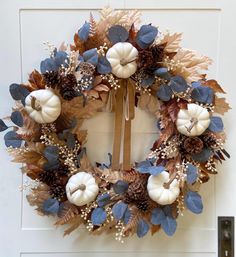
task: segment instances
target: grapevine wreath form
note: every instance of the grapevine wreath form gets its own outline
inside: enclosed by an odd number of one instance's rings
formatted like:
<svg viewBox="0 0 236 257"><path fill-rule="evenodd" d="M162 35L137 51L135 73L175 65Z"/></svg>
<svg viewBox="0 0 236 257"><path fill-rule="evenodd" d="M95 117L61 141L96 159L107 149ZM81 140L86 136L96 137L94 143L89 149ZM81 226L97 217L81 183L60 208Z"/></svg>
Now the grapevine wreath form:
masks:
<svg viewBox="0 0 236 257"><path fill-rule="evenodd" d="M180 48L181 34L162 33L152 24L138 26L141 14L137 11L115 11L105 7L100 13L100 19L97 23L91 14L88 22L83 25L74 36L74 43L68 47L63 43L58 49L48 43L50 57L41 62L39 73L36 69L30 74L27 84L10 84L10 93L16 103L9 119L15 125L6 125L6 121L0 120L0 131L8 130L4 137L6 146L14 162L23 163L22 172L31 179L27 198L31 206L35 206L40 215L52 215L57 217L56 225L68 225L65 234L69 234L83 223L90 232L95 234L114 230L116 239L122 242L124 237L137 233L138 238L145 236L149 230L153 234L161 229L169 236L175 233L177 226L177 218L186 209L199 215L203 209L202 199L198 192L201 184L208 181L210 174L217 174L216 164L230 157L223 147L225 140L222 120L219 116L231 109L225 99L218 94L226 94L216 80L208 80L202 71L207 69L211 62L209 58L198 54L194 51ZM84 120L91 118L101 111L114 112L114 134L113 151L105 162L92 165L88 159L85 147L87 132L81 127ZM150 154L138 163L130 163L131 147L131 123L135 116L135 107L139 107L155 115L158 129L157 138L151 147Z"/></svg>

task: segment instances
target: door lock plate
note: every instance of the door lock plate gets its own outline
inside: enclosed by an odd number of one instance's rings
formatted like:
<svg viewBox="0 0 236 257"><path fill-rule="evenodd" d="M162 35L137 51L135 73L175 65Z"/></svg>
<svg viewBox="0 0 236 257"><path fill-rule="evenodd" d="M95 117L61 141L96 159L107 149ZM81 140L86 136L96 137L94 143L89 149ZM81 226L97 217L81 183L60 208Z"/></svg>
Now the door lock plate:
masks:
<svg viewBox="0 0 236 257"><path fill-rule="evenodd" d="M218 257L234 257L234 217L218 217Z"/></svg>

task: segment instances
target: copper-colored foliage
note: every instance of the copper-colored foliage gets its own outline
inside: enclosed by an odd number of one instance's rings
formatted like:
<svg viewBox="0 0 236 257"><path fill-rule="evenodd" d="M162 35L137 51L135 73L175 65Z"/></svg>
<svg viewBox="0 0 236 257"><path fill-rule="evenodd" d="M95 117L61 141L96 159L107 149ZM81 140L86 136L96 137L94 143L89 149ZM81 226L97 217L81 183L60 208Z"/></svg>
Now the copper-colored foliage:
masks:
<svg viewBox="0 0 236 257"><path fill-rule="evenodd" d="M42 211L43 203L46 200L50 197L49 191L49 187L45 184L41 184L36 187L31 189L33 190L26 196L28 201L31 206L36 206L36 209L40 215L44 215L46 214Z"/></svg>
<svg viewBox="0 0 236 257"><path fill-rule="evenodd" d="M231 109L230 105L228 105L230 104L226 102L226 98L221 98L217 96L215 96L215 105L214 112L218 113L222 115L223 115Z"/></svg>
<svg viewBox="0 0 236 257"><path fill-rule="evenodd" d="M30 91L32 91L40 89L44 89L45 87L45 82L42 75L36 70L34 70L29 76L29 80L28 78L29 84L23 85Z"/></svg>
<svg viewBox="0 0 236 257"><path fill-rule="evenodd" d="M24 166L23 166L21 170L23 172L21 173L26 173L29 178L30 176L30 178L35 180L36 179L37 179L39 175L42 171L42 168L36 165L32 164L28 164Z"/></svg>
<svg viewBox="0 0 236 257"><path fill-rule="evenodd" d="M27 115L24 115L23 113L23 122L24 120L23 126L18 128L17 133L23 140L30 141L38 140L40 135L40 125L37 123Z"/></svg>
<svg viewBox="0 0 236 257"><path fill-rule="evenodd" d="M218 83L216 80L210 79L212 80L207 80L202 83L202 84L207 86L211 88L217 93L221 93L225 94L226 93Z"/></svg>
<svg viewBox="0 0 236 257"><path fill-rule="evenodd" d="M76 216L72 219L70 221L68 224L70 225L64 232L64 236L71 234L74 230L76 230L82 223L83 225L84 220L78 215Z"/></svg>
<svg viewBox="0 0 236 257"><path fill-rule="evenodd" d="M21 163L32 164L41 167L46 161L45 156L44 158L43 153L44 145L40 143L30 143L27 147L18 149L15 149L9 150L10 155L13 156L13 162Z"/></svg>
<svg viewBox="0 0 236 257"><path fill-rule="evenodd" d="M139 98L138 105L140 108L148 111L153 114L157 117L159 116L159 111L160 105L158 100L155 96L147 94L141 94Z"/></svg>
<svg viewBox="0 0 236 257"><path fill-rule="evenodd" d="M58 214L59 220L54 224L57 225L63 225L68 223L77 216L79 215L79 210L76 206L72 204L68 201L64 202L63 202L62 208L60 208L60 210Z"/></svg>
<svg viewBox="0 0 236 257"><path fill-rule="evenodd" d="M151 228L151 235L153 235L160 231L161 227L161 225L152 225Z"/></svg>
<svg viewBox="0 0 236 257"><path fill-rule="evenodd" d="M71 52L72 51L79 51L79 53L83 53L85 50L84 42L80 40L79 35L78 37L78 33L75 33L74 36L74 45L70 45Z"/></svg>

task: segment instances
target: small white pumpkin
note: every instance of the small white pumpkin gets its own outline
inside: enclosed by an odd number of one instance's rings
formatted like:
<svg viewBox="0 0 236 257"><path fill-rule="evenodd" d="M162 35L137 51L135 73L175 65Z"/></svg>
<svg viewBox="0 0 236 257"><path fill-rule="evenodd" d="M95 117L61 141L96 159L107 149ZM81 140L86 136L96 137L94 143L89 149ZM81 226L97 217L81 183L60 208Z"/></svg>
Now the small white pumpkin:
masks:
<svg viewBox="0 0 236 257"><path fill-rule="evenodd" d="M77 206L82 206L94 201L99 191L99 188L93 176L90 174L86 172L80 172L76 174L72 176L71 176L66 185L66 191L67 197L69 201Z"/></svg>
<svg viewBox="0 0 236 257"><path fill-rule="evenodd" d="M148 193L151 199L157 203L161 205L166 205L171 204L175 201L178 196L180 192L179 185L178 181L175 179L170 183L169 187L165 187L165 183L168 183L170 178L169 173L165 171L164 171L156 176L152 175L149 177L147 187Z"/></svg>
<svg viewBox="0 0 236 257"><path fill-rule="evenodd" d="M137 69L137 65L136 60L138 56L138 50L131 44L127 42L119 42L112 46L107 52L106 56L111 65L112 69L112 73L119 78L128 78L135 73Z"/></svg>
<svg viewBox="0 0 236 257"><path fill-rule="evenodd" d="M25 102L25 108L31 118L35 120L38 123L50 123L55 121L59 116L61 112L61 102L59 97L52 91L48 89L42 89L34 91L33 91L26 97Z"/></svg>
<svg viewBox="0 0 236 257"><path fill-rule="evenodd" d="M196 104L187 104L187 109L181 109L178 114L177 116L176 125L179 132L184 135L189 136L198 136L202 134L209 126L210 122L210 114L207 109Z"/></svg>

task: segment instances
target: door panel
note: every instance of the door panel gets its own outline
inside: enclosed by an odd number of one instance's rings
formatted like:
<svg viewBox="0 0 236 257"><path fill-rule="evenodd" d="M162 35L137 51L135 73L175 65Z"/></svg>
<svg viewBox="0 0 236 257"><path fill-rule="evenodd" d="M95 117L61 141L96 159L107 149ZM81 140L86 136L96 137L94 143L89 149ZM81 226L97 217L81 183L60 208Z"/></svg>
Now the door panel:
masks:
<svg viewBox="0 0 236 257"><path fill-rule="evenodd" d="M13 102L9 100L8 85L15 81L26 81L29 72L34 68L38 69L40 60L47 56L47 51L45 51L42 42L47 41L58 46L64 41L69 44L72 40L74 33L78 28L89 16L91 9L96 19L99 10L108 4L115 8L139 9L143 13L142 22L158 24L160 31L183 32L183 46L192 49L209 56L215 61L210 70L209 77L217 77L229 93L228 97L234 106L232 77L235 54L231 49L236 49L236 37L230 33L235 20L231 9L236 8L236 3L232 0L222 2L209 0L187 1L174 0L157 2L153 0L138 1L130 0L117 1L113 0L105 1L48 0L44 1L11 0L4 3L0 12L1 42L1 58L0 67L4 72L0 79L2 86L0 106L0 116L7 116ZM187 211L178 221L178 231L173 237L169 238L162 232L152 237L148 236L141 240L134 237L125 240L125 246L115 241L113 235L89 236L83 227L70 236L63 238L63 228L56 229L53 225L53 219L39 217L28 204L25 198L25 192L20 193L18 187L30 181L20 175L19 165L12 164L2 144L0 150L1 156L0 189L3 193L0 197L0 206L1 210L0 225L3 229L0 233L0 256L45 257L95 257L117 257L121 255L125 257L143 256L148 257L156 256L165 257L216 257L217 247L217 234L216 229L217 215L236 215L236 203L232 195L236 193L233 182L236 178L233 168L236 163L234 157L220 168L220 174L206 185L202 186L202 194L205 205L203 214L195 216ZM92 161L105 161L111 149L113 115L104 113L83 124L90 134L87 146ZM155 127L155 121L152 116L138 110L132 129L133 151L133 161L139 161L147 153L152 141L158 136ZM227 150L234 154L235 125L230 121L236 114L234 109L225 119L229 140L227 144ZM11 238L15 238L12 244L7 243ZM94 148L94 144L100 146L98 151ZM142 123L144 116L147 122Z"/></svg>

